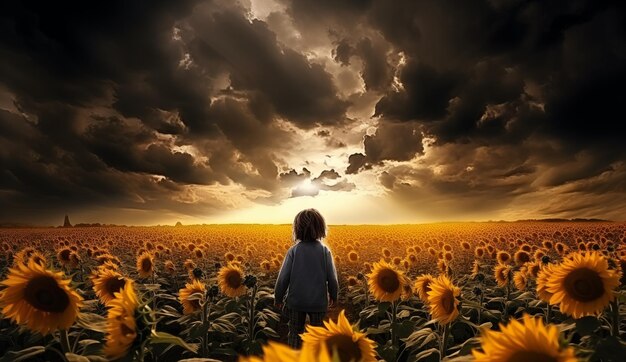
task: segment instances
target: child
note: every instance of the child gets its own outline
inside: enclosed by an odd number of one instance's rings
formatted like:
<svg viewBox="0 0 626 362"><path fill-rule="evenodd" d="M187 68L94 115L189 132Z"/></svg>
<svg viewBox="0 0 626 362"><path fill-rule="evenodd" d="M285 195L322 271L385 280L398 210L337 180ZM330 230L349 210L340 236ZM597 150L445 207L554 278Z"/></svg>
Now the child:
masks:
<svg viewBox="0 0 626 362"><path fill-rule="evenodd" d="M324 218L316 209L306 209L296 215L293 225L293 240L297 243L289 249L285 257L275 285L275 303L278 308L283 308L283 298L287 293L286 302L289 313L289 325L288 344L293 348L301 348L302 341L299 335L304 332L305 321L308 313L311 326L322 326L323 319L329 306L333 307L337 301L338 287L337 274L330 249L320 241L326 237L327 227Z"/></svg>

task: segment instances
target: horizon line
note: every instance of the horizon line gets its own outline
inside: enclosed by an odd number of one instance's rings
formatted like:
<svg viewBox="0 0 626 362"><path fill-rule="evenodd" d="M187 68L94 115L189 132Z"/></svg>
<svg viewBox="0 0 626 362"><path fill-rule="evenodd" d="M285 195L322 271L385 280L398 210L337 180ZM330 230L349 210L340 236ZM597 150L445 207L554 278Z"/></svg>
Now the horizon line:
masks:
<svg viewBox="0 0 626 362"><path fill-rule="evenodd" d="M438 221L407 223L346 223L328 224L328 226L369 226L373 225L382 226L405 225L422 225L437 224L460 223L505 223L528 222L600 222L615 223L626 222L626 220L619 221L606 219L592 218L540 218L538 219L521 219L509 220L505 219L495 220L458 220ZM80 228L99 227L195 227L225 225L273 225L277 226L288 225L292 225L292 222L284 223L267 223L243 222L221 223L214 223L178 224L178 222L167 224L115 224L99 223L77 223L68 228L72 228L76 227ZM0 222L0 228L4 229L35 228L64 228L64 225L47 225L12 222Z"/></svg>

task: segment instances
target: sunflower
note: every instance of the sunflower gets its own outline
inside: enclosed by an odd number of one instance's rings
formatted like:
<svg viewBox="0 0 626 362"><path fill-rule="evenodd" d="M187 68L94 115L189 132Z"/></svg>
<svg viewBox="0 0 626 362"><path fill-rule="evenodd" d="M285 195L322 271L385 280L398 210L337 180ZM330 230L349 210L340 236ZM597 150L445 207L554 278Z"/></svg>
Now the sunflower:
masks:
<svg viewBox="0 0 626 362"><path fill-rule="evenodd" d="M29 258L29 262L32 261L37 264L45 268L47 264L47 261L44 255L41 253L37 251L36 251L32 253Z"/></svg>
<svg viewBox="0 0 626 362"><path fill-rule="evenodd" d="M442 273L447 273L448 269L448 265L445 260L438 260L437 265L437 269Z"/></svg>
<svg viewBox="0 0 626 362"><path fill-rule="evenodd" d="M200 298L197 298L197 295L192 298L190 297L196 294L201 294L201 298L203 298L206 292L206 288L205 284L195 279L192 283L187 283L185 288L181 288L179 292L179 300L183 306L183 310L184 314L190 314L201 309Z"/></svg>
<svg viewBox="0 0 626 362"><path fill-rule="evenodd" d="M513 279L515 287L520 291L524 291L526 288L528 281L528 277L526 272L521 270L520 271L516 271L513 275Z"/></svg>
<svg viewBox="0 0 626 362"><path fill-rule="evenodd" d="M244 275L242 269L238 265L230 262L227 266L221 267L217 275L218 283L222 293L230 297L235 297L243 295L247 289L243 283L244 279Z"/></svg>
<svg viewBox="0 0 626 362"><path fill-rule="evenodd" d="M514 259L515 261L518 266L522 266L523 265L531 260L531 257L528 251L521 249L523 250L518 250L514 255Z"/></svg>
<svg viewBox="0 0 626 362"><path fill-rule="evenodd" d="M479 261L478 260L474 260L473 263L471 276L474 278L481 272L481 265Z"/></svg>
<svg viewBox="0 0 626 362"><path fill-rule="evenodd" d="M113 360L121 358L126 355L137 337L137 323L135 317L136 312L139 302L134 289L133 282L129 281L120 291L115 293L115 297L109 304L109 308L107 318L107 323L106 332L107 330L106 343L104 349L106 356Z"/></svg>
<svg viewBox="0 0 626 362"><path fill-rule="evenodd" d="M485 329L481 337L481 352L476 349L471 350L474 360L478 362L499 362L534 361L577 362L574 352L574 348L569 347L561 348L558 328L553 325L545 326L542 319L532 317L525 313L522 322L512 319L508 325L500 324L500 331L494 331Z"/></svg>
<svg viewBox="0 0 626 362"><path fill-rule="evenodd" d="M358 261L359 260L359 256L357 252L355 251L350 251L348 254L348 261L353 263Z"/></svg>
<svg viewBox="0 0 626 362"><path fill-rule="evenodd" d="M275 362L296 362L300 361L299 357L300 355L298 351L290 348L289 346L273 341L269 341L267 345L263 345L263 357L253 356L246 357L242 356L238 357L238 362Z"/></svg>
<svg viewBox="0 0 626 362"><path fill-rule="evenodd" d="M537 262L533 262L526 264L527 269L527 273L529 277L537 278L539 272L541 268L541 261L535 261Z"/></svg>
<svg viewBox="0 0 626 362"><path fill-rule="evenodd" d="M57 254L57 258L59 262L63 265L68 265L71 261L70 257L71 257L72 250L69 248L62 248Z"/></svg>
<svg viewBox="0 0 626 362"><path fill-rule="evenodd" d="M553 294L547 291L547 284L548 278L553 274L553 268L554 264L544 264L541 268L537 275L536 284L537 297L548 304Z"/></svg>
<svg viewBox="0 0 626 362"><path fill-rule="evenodd" d="M500 251L498 252L497 253L497 259L498 263L504 264L510 261L511 257L509 253L505 251Z"/></svg>
<svg viewBox="0 0 626 362"><path fill-rule="evenodd" d="M260 264L261 269L267 272L269 272L271 269L271 263L267 260L263 260Z"/></svg>
<svg viewBox="0 0 626 362"><path fill-rule="evenodd" d="M13 261L14 265L17 264L28 264L30 257L30 256L37 250L32 247L26 247L15 253Z"/></svg>
<svg viewBox="0 0 626 362"><path fill-rule="evenodd" d="M502 264L498 264L494 269L494 276L498 284L498 286L503 287L507 286L510 281L512 272L512 267L508 265Z"/></svg>
<svg viewBox="0 0 626 362"><path fill-rule="evenodd" d="M195 262L194 261L190 259L186 259L183 264L183 267L188 271L193 270L196 266Z"/></svg>
<svg viewBox="0 0 626 362"><path fill-rule="evenodd" d="M102 269L92 277L93 287L96 294L102 303L106 305L115 298L115 293L119 292L126 284L127 280L120 273L115 270L109 269Z"/></svg>
<svg viewBox="0 0 626 362"><path fill-rule="evenodd" d="M456 297L460 296L461 289L453 285L449 278L445 275L441 275L429 284L431 289L428 293L428 302L433 320L437 320L440 324L444 325L453 321L460 314L457 308L459 301Z"/></svg>
<svg viewBox="0 0 626 362"><path fill-rule="evenodd" d="M596 252L576 253L570 258L564 260L558 267L554 268L553 272L548 278L546 290L553 294L550 299L550 304L559 304L561 312L579 318L589 315L596 315L602 312L615 297L613 292L620 284L618 273L610 269L606 258Z"/></svg>
<svg viewBox="0 0 626 362"><path fill-rule="evenodd" d="M70 279L64 279L63 272L54 272L46 269L32 260L27 265L19 264L10 269L6 279L0 284L7 287L0 294L0 304L4 317L9 318L19 324L24 324L31 330L46 335L58 329L67 329L74 324L82 303L83 298L75 291L70 288Z"/></svg>
<svg viewBox="0 0 626 362"><path fill-rule="evenodd" d="M347 280L347 282L348 286L353 287L357 285L358 283L358 282L357 278L353 276L349 276Z"/></svg>
<svg viewBox="0 0 626 362"><path fill-rule="evenodd" d="M403 290L403 284L407 283L407 280L401 271L396 270L393 266L382 260L374 263L372 272L368 276L368 283L370 291L376 300L392 302L397 300L401 297Z"/></svg>
<svg viewBox="0 0 626 362"><path fill-rule="evenodd" d="M153 255L148 252L144 252L137 258L137 262L136 264L139 276L145 278L151 276L154 272L154 260Z"/></svg>
<svg viewBox="0 0 626 362"><path fill-rule="evenodd" d="M415 279L415 283L413 283L413 291L419 298L424 303L428 302L428 292L430 292L430 284L436 278L429 274L422 274Z"/></svg>
<svg viewBox="0 0 626 362"><path fill-rule="evenodd" d="M329 321L324 321L324 327L316 327L309 325L306 326L306 332L301 335L303 343L302 346L302 354L318 356L325 346L330 353L337 353L333 356L340 362L358 361L365 362L376 362L375 342L367 338L366 334L354 330L345 316L345 310L342 310L339 314L337 322Z"/></svg>
<svg viewBox="0 0 626 362"><path fill-rule="evenodd" d="M174 265L173 261L169 260L167 260L164 264L165 269L171 274L174 274L176 271L175 265Z"/></svg>

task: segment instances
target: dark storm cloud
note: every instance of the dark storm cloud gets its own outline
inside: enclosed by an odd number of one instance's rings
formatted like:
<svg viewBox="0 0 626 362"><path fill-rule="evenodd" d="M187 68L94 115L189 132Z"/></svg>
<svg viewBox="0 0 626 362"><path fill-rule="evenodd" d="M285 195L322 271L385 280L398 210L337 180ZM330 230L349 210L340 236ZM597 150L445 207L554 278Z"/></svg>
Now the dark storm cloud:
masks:
<svg viewBox="0 0 626 362"><path fill-rule="evenodd" d="M617 215L624 191L623 101L626 97L626 5L619 1L563 1L479 0L475 1L355 0L345 1L279 0L286 10L269 14L266 20L254 19L248 3L217 0L151 1L113 1L105 3L25 1L0 4L0 205L0 220L11 218L32 219L32 211L45 208L50 214L100 205L104 207L150 210L200 215L218 212L236 203L206 190L212 188L239 190L238 197L274 205L284 197L353 190L361 172L374 174L388 196L412 208L455 209L471 215L488 210L504 210L515 202L537 203L532 197L555 200L545 211L567 215L602 212L585 196L594 197ZM307 169L294 170L292 150L306 133L322 139L330 153L348 146L346 177L334 161L316 177ZM363 128L359 123L370 114L374 118ZM354 145L366 131L359 149ZM314 187L301 187L309 179Z"/></svg>
<svg viewBox="0 0 626 362"><path fill-rule="evenodd" d="M369 38L362 38L354 47L345 39L339 41L333 51L333 57L335 61L339 62L344 66L349 65L351 56L356 56L360 58L364 64L361 76L365 84L366 90L385 90L390 84L393 77L392 68L388 62L388 55L389 49L388 45L381 41L375 43Z"/></svg>
<svg viewBox="0 0 626 362"><path fill-rule="evenodd" d="M276 113L303 128L310 128L318 124L335 124L344 122L347 103L338 98L336 89L329 75L321 65L309 63L303 55L289 48L282 48L277 42L276 35L270 31L266 23L258 20L249 21L240 13L233 11L216 11L207 8L205 12L196 12L191 22L194 32L185 36L193 36L195 41L202 43L201 49L205 49L203 53L191 54L202 58L205 53L218 54L229 66L232 87L237 90L256 91L264 95Z"/></svg>
<svg viewBox="0 0 626 362"><path fill-rule="evenodd" d="M424 190L444 195L461 191L468 200L468 205L481 197L491 197L502 202L492 205L496 209L520 193L529 193L579 182L602 175L626 158L626 150L623 146L622 100L626 98L626 39L624 2L614 1L542 2L508 1L475 1L469 2L443 1L373 1L366 7L353 8L353 18L363 18L387 40L404 59L396 68L397 82L387 89L376 105L374 115L379 117L379 128L398 122L418 122L425 136L434 139L433 152L455 154L469 146L498 154L503 149L513 150L502 156L502 160L476 166L481 159L440 158L436 164L441 169L473 170L475 176L464 175L416 174L415 182L403 182L396 173L387 171L379 174L379 182L385 187L402 193L398 200L425 198ZM347 174L372 167L370 158L394 160L393 155L372 156L372 138L364 138L363 152L350 155ZM348 64L357 53L357 41L344 38L335 44L334 59L341 64ZM388 143L391 148L399 142L393 136L378 139L377 146ZM489 177L495 177L505 184L499 189ZM524 180L522 184L510 183L512 179Z"/></svg>
<svg viewBox="0 0 626 362"><path fill-rule="evenodd" d="M249 191L262 190L279 195L278 163L285 165L275 152L290 147L292 135L274 123L277 116L303 128L344 123L347 103L338 97L330 75L322 66L310 62L302 54L278 44L275 36L262 21L249 22L244 16L245 9L235 4L206 1L142 1L138 2L114 1L104 5L69 2L54 5L48 2L26 1L0 4L0 91L3 99L13 99L12 110L0 109L2 184L1 198L9 204L19 201L24 212L50 202L50 212L99 204L144 209L163 208L177 212L211 212L227 206L217 199L211 207L200 201L195 208L188 205L193 185L240 185ZM278 203L276 195L267 199ZM222 81L229 78L230 86Z"/></svg>
<svg viewBox="0 0 626 362"><path fill-rule="evenodd" d="M359 153L349 156L349 166L345 173L352 174L358 172L363 166L368 168L385 160L404 161L411 160L417 153L423 153L422 135L420 130L415 124L407 123L381 123L377 129L375 134L371 135L365 135L363 141L365 152L364 156Z"/></svg>

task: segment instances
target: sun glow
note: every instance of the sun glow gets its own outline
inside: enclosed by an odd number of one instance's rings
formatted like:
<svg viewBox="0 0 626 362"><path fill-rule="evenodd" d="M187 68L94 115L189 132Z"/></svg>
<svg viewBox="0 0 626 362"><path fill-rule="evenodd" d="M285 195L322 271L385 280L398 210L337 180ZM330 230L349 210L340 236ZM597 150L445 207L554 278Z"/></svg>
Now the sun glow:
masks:
<svg viewBox="0 0 626 362"><path fill-rule="evenodd" d="M303 192L309 194L316 194L319 189L318 186L313 183L310 179L306 179L299 184L298 189Z"/></svg>

